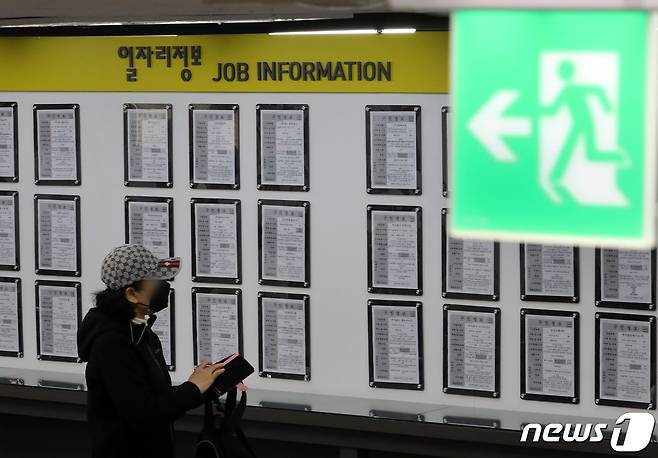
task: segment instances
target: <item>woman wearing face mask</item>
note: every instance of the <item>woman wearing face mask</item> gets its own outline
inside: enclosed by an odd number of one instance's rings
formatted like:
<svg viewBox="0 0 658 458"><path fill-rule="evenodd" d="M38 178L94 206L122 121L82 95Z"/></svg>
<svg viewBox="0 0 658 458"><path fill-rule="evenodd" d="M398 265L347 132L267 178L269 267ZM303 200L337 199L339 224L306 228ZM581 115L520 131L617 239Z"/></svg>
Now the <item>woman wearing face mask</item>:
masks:
<svg viewBox="0 0 658 458"><path fill-rule="evenodd" d="M92 458L151 458L170 458L174 456L173 421L204 402L204 394L224 370L222 364L211 364L205 361L198 365L187 381L177 386L173 386L163 355L161 342L151 328L157 317L155 313L167 307L170 285L167 280L173 279L180 269L180 258L159 259L141 245L127 244L115 248L104 258L101 269L101 277L107 288L95 295L96 306L86 314L77 335L79 357L87 362L86 375L88 394L87 416L92 439Z"/></svg>

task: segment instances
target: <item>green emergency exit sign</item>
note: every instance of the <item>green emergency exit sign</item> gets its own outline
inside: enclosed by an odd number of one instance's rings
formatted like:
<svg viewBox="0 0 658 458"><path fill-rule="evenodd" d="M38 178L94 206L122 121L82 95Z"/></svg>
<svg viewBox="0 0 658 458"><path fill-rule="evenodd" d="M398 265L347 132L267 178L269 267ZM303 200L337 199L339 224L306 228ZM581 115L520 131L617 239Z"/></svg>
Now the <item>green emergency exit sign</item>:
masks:
<svg viewBox="0 0 658 458"><path fill-rule="evenodd" d="M654 244L656 192L656 80L655 76L656 22L652 14L642 11L489 11L470 10L452 13L452 29L453 161L453 214L451 230L454 236L607 246L646 248Z"/></svg>

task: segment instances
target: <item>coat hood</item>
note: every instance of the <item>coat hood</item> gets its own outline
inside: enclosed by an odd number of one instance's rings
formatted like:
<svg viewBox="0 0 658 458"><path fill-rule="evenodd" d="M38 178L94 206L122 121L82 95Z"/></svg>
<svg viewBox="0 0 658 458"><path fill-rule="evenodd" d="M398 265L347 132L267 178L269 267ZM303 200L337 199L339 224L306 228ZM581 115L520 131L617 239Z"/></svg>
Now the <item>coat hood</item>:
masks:
<svg viewBox="0 0 658 458"><path fill-rule="evenodd" d="M128 322L122 322L105 313L96 307L92 307L87 313L83 319L77 334L77 339L78 355L82 361L88 361L94 343L99 336L107 332L118 332L130 336L130 330L129 325L141 327L143 325L135 325ZM154 315L150 315L147 326L151 327L157 317Z"/></svg>
<svg viewBox="0 0 658 458"><path fill-rule="evenodd" d="M83 319L77 334L77 339L78 355L82 361L88 361L89 356L95 339L102 334L111 330L120 331L120 322L94 307L89 310Z"/></svg>

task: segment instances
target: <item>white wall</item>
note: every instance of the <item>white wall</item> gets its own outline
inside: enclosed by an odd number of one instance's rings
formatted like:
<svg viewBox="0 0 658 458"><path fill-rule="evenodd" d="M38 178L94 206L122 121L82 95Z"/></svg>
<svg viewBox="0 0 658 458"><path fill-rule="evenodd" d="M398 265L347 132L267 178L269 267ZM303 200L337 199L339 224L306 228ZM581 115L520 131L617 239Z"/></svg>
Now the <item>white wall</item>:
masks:
<svg viewBox="0 0 658 458"><path fill-rule="evenodd" d="M174 200L175 254L183 258L183 269L173 284L176 291L176 380L185 380L192 370L192 324L190 290L194 285L191 281L190 228L190 197L217 197L238 198L242 200L244 349L246 357L257 366L258 354L257 291L282 291L310 294L311 328L311 382L250 378L246 385L256 388L422 402L450 405L611 418L628 409L594 406L594 255L592 249L581 249L581 300L579 304L522 303L519 298L519 245L501 244L501 302L476 303L502 308L501 393L499 400L443 394L442 384L441 209L451 205L441 194L441 107L447 104L447 95L406 94L251 94L171 93L0 93L0 100L19 102L20 183L0 185L0 189L20 191L21 271L17 273L23 280L23 301L25 358L0 358L0 366L67 372L84 372L83 364L37 361L35 354L33 193L81 194L83 315L91 305L91 293L102 287L99 276L100 262L109 249L124 242L124 195L172 196ZM425 372L425 391L410 391L369 388L368 383L367 338L367 298L411 299L407 296L368 295L366 282L366 204L422 205L423 211L423 308ZM581 402L576 406L519 399L519 309L525 306L579 311L581 315ZM368 195L365 190L365 108L366 104L417 104L422 106L423 195L419 196ZM255 106L259 103L307 103L310 107L310 192L256 191L256 157ZM311 201L311 288L262 287L257 284L257 198L303 199ZM240 191L192 190L188 184L188 103L236 103L240 105L241 185ZM123 187L123 145L122 104L128 102L173 103L174 189L132 188ZM80 103L82 185L78 187L33 185L33 103ZM475 303L453 300L449 303Z"/></svg>

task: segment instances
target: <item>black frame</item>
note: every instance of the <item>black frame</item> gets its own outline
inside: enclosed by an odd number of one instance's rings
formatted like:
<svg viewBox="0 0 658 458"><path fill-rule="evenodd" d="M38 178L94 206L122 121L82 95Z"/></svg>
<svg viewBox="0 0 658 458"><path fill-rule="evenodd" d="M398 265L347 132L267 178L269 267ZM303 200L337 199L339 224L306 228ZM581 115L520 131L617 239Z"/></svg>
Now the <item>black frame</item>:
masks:
<svg viewBox="0 0 658 458"><path fill-rule="evenodd" d="M422 295L423 287L423 265L422 222L422 207L418 206L380 205L369 204L367 206L367 260L368 266L367 271L368 293L374 293L412 295L418 296ZM402 288L378 287L373 286L372 225L372 211L403 212L415 212L417 216L416 225L417 249L417 273L418 283L416 289Z"/></svg>
<svg viewBox="0 0 658 458"><path fill-rule="evenodd" d="M130 187L156 187L169 188L173 187L173 143L172 104L138 103L123 103L123 110L124 160L124 185ZM167 110L168 164L168 178L166 182L156 181L131 181L129 178L129 139L128 110L133 109L163 109Z"/></svg>
<svg viewBox="0 0 658 458"><path fill-rule="evenodd" d="M35 273L43 275L55 275L81 277L81 238L80 195L44 194L34 194L34 226L35 248ZM39 255L40 251L39 246L39 200L67 200L75 202L76 220L76 265L77 269L74 271L54 269L44 269L39 267Z"/></svg>
<svg viewBox="0 0 658 458"><path fill-rule="evenodd" d="M424 390L424 370L422 308L422 303L417 301L402 301L380 300L368 300L368 341L369 387L413 390ZM372 311L374 306L399 307L415 308L417 312L416 319L417 326L418 352L419 384L393 382L379 382L374 379L374 350L372 341L373 337L373 330Z"/></svg>
<svg viewBox="0 0 658 458"><path fill-rule="evenodd" d="M189 187L195 189L219 189L236 190L240 189L240 135L239 104L189 104L188 108L189 128ZM194 172L196 158L194 144L194 110L210 110L233 111L234 121L234 165L235 175L233 184L196 182Z"/></svg>
<svg viewBox="0 0 658 458"><path fill-rule="evenodd" d="M192 310L193 332L193 359L195 367L199 362L198 335L197 308L197 294L233 295L236 296L237 319L238 333L238 351L241 355L243 352L243 320L242 291L238 289L224 288L198 287L194 287L191 289L192 299Z"/></svg>
<svg viewBox="0 0 658 458"><path fill-rule="evenodd" d="M498 301L500 297L500 242L494 241L493 285L493 294L489 295L487 294L447 291L447 262L448 252L447 245L448 241L447 224L447 218L448 208L443 208L441 212L442 216L442 298L449 298L479 300Z"/></svg>
<svg viewBox="0 0 658 458"><path fill-rule="evenodd" d="M500 398L500 349L501 345L500 338L500 321L501 309L496 307L477 306L473 306L450 304L444 304L443 310L443 393L473 396L496 398ZM490 313L494 315L495 343L496 347L494 352L495 376L494 391L489 391L449 387L448 369L449 361L448 347L449 331L448 313L453 310L465 312Z"/></svg>
<svg viewBox="0 0 658 458"><path fill-rule="evenodd" d="M168 305L167 310L169 314L169 333L170 349L169 349L171 357L168 366L168 371L174 371L176 367L175 340L175 289L171 288L169 293L168 300ZM159 312L155 314L157 316Z"/></svg>
<svg viewBox="0 0 658 458"><path fill-rule="evenodd" d="M310 336L310 313L309 309L310 301L310 296L306 294L278 293L273 292L258 292L258 333L259 369L258 374L260 377L310 381L311 377ZM263 331L262 308L262 301L264 297L269 298L277 298L297 300L301 300L304 304L305 320L305 359L306 372L305 375L266 371L263 370L263 340L262 335Z"/></svg>
<svg viewBox="0 0 658 458"><path fill-rule="evenodd" d="M531 400L574 404L578 404L580 400L580 378L579 374L580 370L580 314L575 312L560 310L534 309L522 308L520 314L520 398L524 400ZM528 315L537 316L537 315L550 317L551 316L572 318L574 326L574 353L573 357L574 363L574 396L549 395L530 393L526 393L526 342L525 338L526 328L526 319Z"/></svg>
<svg viewBox="0 0 658 458"><path fill-rule="evenodd" d="M14 183L19 181L19 150L18 127L18 108L17 102L0 102L0 107L5 108L12 108L13 116L13 136L14 152L13 150L14 163L13 176L0 176L0 182L12 182Z"/></svg>
<svg viewBox="0 0 658 458"><path fill-rule="evenodd" d="M168 222L169 226L168 230L169 236L169 257L173 257L174 249L174 237L173 204L173 198L169 197L143 196L124 196L124 237L125 243L134 243L130 241L129 206L131 202L142 202L165 203L167 204L168 212Z"/></svg>
<svg viewBox="0 0 658 458"><path fill-rule="evenodd" d="M310 287L311 269L310 254L310 202L306 201L300 201L273 199L258 199L258 206L258 281L259 285L283 286L294 287L302 287L306 288ZM305 225L304 243L305 245L305 281L301 282L295 281L264 279L262 275L263 254L262 233L262 212L263 206L279 206L300 207L304 209Z"/></svg>
<svg viewBox="0 0 658 458"><path fill-rule="evenodd" d="M13 283L16 285L17 303L17 316L18 348L19 346L18 352L6 351L0 350L0 357L9 357L24 358L24 347L23 324L22 299L22 283L21 278L15 277L0 277L0 283Z"/></svg>
<svg viewBox="0 0 658 458"><path fill-rule="evenodd" d="M310 187L309 168L309 109L309 104L258 104L256 107L256 122L257 142L256 146L257 154L257 190L263 190L294 191L309 191ZM261 112L265 110L292 110L297 111L301 110L303 114L304 130L304 185L283 185L263 184L261 173L262 158L261 143Z"/></svg>
<svg viewBox="0 0 658 458"><path fill-rule="evenodd" d="M79 363L83 361L78 357L74 357L51 355L41 355L41 342L40 329L41 331L40 316L39 289L40 286L54 286L74 288L76 289L76 299L77 325L79 330L82 320L81 289L81 283L77 281L73 282L69 281L43 280L37 279L34 284L35 286L35 302L36 324L37 354L37 359L41 361L78 362Z"/></svg>
<svg viewBox="0 0 658 458"><path fill-rule="evenodd" d="M237 199L196 198L192 198L190 202L191 208L191 227L192 271L192 282L199 282L233 284L242 284L242 240L241 233L242 229L241 220L241 201ZM196 204L234 205L236 209L235 217L236 219L236 245L237 257L236 261L237 265L237 277L221 277L203 276L197 275L196 242Z"/></svg>
<svg viewBox="0 0 658 458"><path fill-rule="evenodd" d="M450 106L443 106L441 110L442 150L442 193L443 197L447 197L449 192L448 190L449 176L448 163L449 157L448 131L448 118L450 111Z"/></svg>
<svg viewBox="0 0 658 458"><path fill-rule="evenodd" d="M656 410L656 318L648 315L596 312L595 317L595 404L600 405L633 408L636 409ZM650 331L650 394L651 398L649 403L605 399L600 397L600 359L601 355L600 342L600 319L609 319L631 321L645 321L649 323Z"/></svg>
<svg viewBox="0 0 658 458"><path fill-rule="evenodd" d="M421 124L421 105L366 105L365 110L366 134L366 193L371 194L417 195L422 195L422 147ZM411 188L407 189L401 188L377 188L372 186L372 155L371 132L371 113L378 111L393 111L406 112L413 111L416 116L415 129L416 127L416 188Z"/></svg>
<svg viewBox="0 0 658 458"><path fill-rule="evenodd" d="M0 196L11 196L14 200L14 242L15 260L14 264L0 264L0 271L16 271L20 270L20 236L19 213L19 195L18 191L0 191Z"/></svg>
<svg viewBox="0 0 658 458"><path fill-rule="evenodd" d="M66 185L81 186L81 158L80 135L80 109L79 104L33 104L33 126L34 148L34 183L37 185ZM75 151L76 173L76 178L71 180L49 179L39 179L39 132L38 111L43 110L63 110L65 109L73 110L75 123L75 138L76 146Z"/></svg>
<svg viewBox="0 0 658 458"><path fill-rule="evenodd" d="M602 248L595 248L595 305L599 307L630 309L651 311L655 309L656 299L656 248L650 250L650 266L651 270L650 274L651 282L651 303L640 303L617 301L603 301L601 291L603 285L601 281L601 252Z"/></svg>
<svg viewBox="0 0 658 458"><path fill-rule="evenodd" d="M574 295L570 296L537 295L527 294L526 290L525 275L525 243L519 244L520 250L520 300L525 301L560 302L565 303L578 303L580 299L580 251L578 246L568 245L572 247L573 251ZM544 246L548 244L539 244Z"/></svg>

